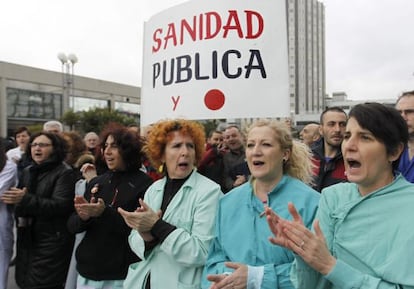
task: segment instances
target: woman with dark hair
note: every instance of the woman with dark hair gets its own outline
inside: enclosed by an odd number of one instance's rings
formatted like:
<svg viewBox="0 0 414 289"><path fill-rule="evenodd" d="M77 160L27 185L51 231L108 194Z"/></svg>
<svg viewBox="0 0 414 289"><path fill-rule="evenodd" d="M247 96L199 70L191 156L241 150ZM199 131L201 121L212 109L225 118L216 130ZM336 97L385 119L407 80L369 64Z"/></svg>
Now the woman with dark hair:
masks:
<svg viewBox="0 0 414 289"><path fill-rule="evenodd" d="M153 184L146 193L144 201L140 199L141 207L133 212L127 212L121 208L117 209L122 215L129 227L133 228L129 238L129 243L132 249L142 260L130 266L124 285L125 289L146 288L159 289L200 288L202 271L207 255L208 248L213 235L214 220L219 197L222 195L219 185L198 173L195 169L203 154L205 143L204 127L195 121L178 119L161 121L153 125L145 146L147 155L154 167L162 167L165 176Z"/></svg>
<svg viewBox="0 0 414 289"><path fill-rule="evenodd" d="M61 134L67 143L68 147L68 150L66 155L65 162L71 166L74 170L77 177L77 180L81 179L82 175L80 170L83 164L88 163L94 164L94 157L87 148L80 134L75 131L68 131Z"/></svg>
<svg viewBox="0 0 414 289"><path fill-rule="evenodd" d="M142 157L141 142L138 135L128 131L126 127L111 123L102 133L102 141L103 155L108 168L107 172L90 180L86 187L85 196L75 196L75 207L76 211L69 220L68 225L71 232L75 233L86 232L76 251L77 270L79 274L76 288L86 288L90 289L97 288L121 288L127 273L128 267L131 263L138 261L137 256L130 249L128 243L128 237L130 230L116 208L121 208L127 211L134 211L139 205L139 199L144 197L144 193L152 182L151 178L140 170ZM96 170L92 164L82 168L83 174L96 175Z"/></svg>
<svg viewBox="0 0 414 289"><path fill-rule="evenodd" d="M288 206L294 221L284 220L269 208L266 210L268 223L275 236L269 239L273 243L285 247L296 253L291 273L292 280L296 288L338 289L348 288L381 289L414 288L414 276L413 272L414 260L414 233L412 222L414 218L413 206L414 202L414 185L410 183L396 170L401 153L408 138L408 131L406 123L396 109L376 103L357 104L350 112L342 146L342 150L347 176L350 183L341 183L325 188L322 193L316 220L313 225L313 231L307 229L304 225L301 217L293 205Z"/></svg>
<svg viewBox="0 0 414 289"><path fill-rule="evenodd" d="M13 207L3 202L3 193L11 187L16 185L17 181L17 171L16 164L12 160L8 160L5 153L4 140L0 137L0 288L3 289L7 288L8 270L10 261L12 256L14 239L13 230Z"/></svg>
<svg viewBox="0 0 414 289"><path fill-rule="evenodd" d="M15 142L16 140L17 147L14 148L7 151L6 153L9 160L13 160L16 163L18 163L22 157L22 155L26 152L28 143L29 143L31 133L30 132L27 127L20 127L15 130L14 136Z"/></svg>
<svg viewBox="0 0 414 289"><path fill-rule="evenodd" d="M33 164L24 169L22 179L19 183L19 188L12 188L4 193L3 202L10 204L15 204L15 214L17 221L16 282L20 288L63 288L70 259L74 238L67 230L66 224L68 217L73 213L73 204L75 177L72 169L64 162L67 147L65 142L59 135L42 131L32 136L29 142L29 154Z"/></svg>
<svg viewBox="0 0 414 289"><path fill-rule="evenodd" d="M14 161L17 165L18 175L18 179L21 179L24 168L31 164L30 154L27 152L31 134L27 127L22 126L16 129L14 136L17 146L16 148L8 150L6 154L9 159Z"/></svg>
<svg viewBox="0 0 414 289"><path fill-rule="evenodd" d="M90 151L88 150L84 141L80 135L75 131L68 131L61 134L66 141L68 145L68 152L65 161L68 164L72 167L76 175L75 192L76 195L84 195L87 182L90 180L85 178L88 176L83 176L81 167L86 164L90 165L94 164L94 157ZM78 234L76 234L74 246L72 254L71 261L65 285L65 289L75 289L76 287L77 277L75 252L78 245L84 236L84 232Z"/></svg>

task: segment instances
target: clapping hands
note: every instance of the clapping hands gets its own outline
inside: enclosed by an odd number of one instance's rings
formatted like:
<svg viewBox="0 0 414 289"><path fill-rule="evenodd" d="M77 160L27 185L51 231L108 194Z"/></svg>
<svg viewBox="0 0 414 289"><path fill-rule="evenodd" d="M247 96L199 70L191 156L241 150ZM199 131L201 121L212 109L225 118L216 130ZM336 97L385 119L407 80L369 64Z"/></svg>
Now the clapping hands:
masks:
<svg viewBox="0 0 414 289"><path fill-rule="evenodd" d="M336 264L336 259L331 254L326 244L324 235L319 225L319 221L315 219L313 226L315 232L310 231L304 224L301 217L292 203L288 203L288 209L293 219L292 221L284 219L277 215L271 208L267 207L265 211L267 218L268 225L274 236L269 237L269 241L274 244L287 248L299 255L308 265L324 275L328 274Z"/></svg>

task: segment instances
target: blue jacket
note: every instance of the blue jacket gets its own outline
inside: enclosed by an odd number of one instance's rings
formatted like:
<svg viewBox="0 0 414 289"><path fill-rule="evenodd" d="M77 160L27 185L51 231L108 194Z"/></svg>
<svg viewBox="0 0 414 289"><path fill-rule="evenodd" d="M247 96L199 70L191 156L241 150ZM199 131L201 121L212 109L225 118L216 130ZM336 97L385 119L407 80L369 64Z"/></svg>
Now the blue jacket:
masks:
<svg viewBox="0 0 414 289"><path fill-rule="evenodd" d="M181 288L192 289L200 288L202 270L207 257L208 249L213 236L213 230L218 201L222 193L218 184L194 171L180 189L171 201L163 215L163 220L177 227L165 240L150 251L146 251L144 242L137 230L132 230L128 240L132 249L142 260L130 266L124 285L124 289L140 289L144 288L147 276L151 273L151 289L177 289ZM154 211L158 211L161 207L166 179L165 177L153 184L145 194L145 201Z"/></svg>
<svg viewBox="0 0 414 289"><path fill-rule="evenodd" d="M361 196L358 191L357 185L353 183L343 183L332 186L322 191L322 195L317 216L328 247L337 260L336 265L328 275L323 276L305 264L301 258L297 257L292 268L292 280L296 288L305 289L313 288L318 289L378 289L414 288L414 232L413 227L414 213L413 209L414 199L414 185L407 181L399 174L392 183L366 196Z"/></svg>
<svg viewBox="0 0 414 289"><path fill-rule="evenodd" d="M202 288L207 289L212 284L205 278L209 274L219 274L232 271L224 265L224 262L230 261L263 268L263 277L261 281L261 289L293 288L288 275L294 258L292 253L288 250L270 243L268 237L272 235L264 216L260 216L264 209L263 203L254 195L251 181L235 188L223 197L220 201L218 213L216 219L216 228L215 237L213 241L203 275L203 281ZM288 202L293 202L301 215L306 225L310 226L315 216L320 194L299 180L285 175L268 197L270 207L283 218L291 219L288 209Z"/></svg>
<svg viewBox="0 0 414 289"><path fill-rule="evenodd" d="M401 173L409 182L414 183L414 159L411 159L410 161L409 156L408 147L406 147L401 155L400 162L399 160L399 165L398 169Z"/></svg>

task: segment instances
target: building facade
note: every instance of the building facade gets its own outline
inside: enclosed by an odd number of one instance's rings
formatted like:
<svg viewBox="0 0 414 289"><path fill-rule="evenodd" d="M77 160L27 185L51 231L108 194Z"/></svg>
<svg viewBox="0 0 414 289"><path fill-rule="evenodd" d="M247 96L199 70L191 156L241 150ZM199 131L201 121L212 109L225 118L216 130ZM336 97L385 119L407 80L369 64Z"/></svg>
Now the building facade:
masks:
<svg viewBox="0 0 414 289"><path fill-rule="evenodd" d="M9 135L17 126L39 123L52 119L60 119L64 112L71 108L75 111L80 111L95 107L108 107L134 114L139 115L140 97L140 88L111 82L78 76L73 76L74 87L68 88L64 80L64 73L45 70L3 62L0 62L0 135ZM316 0L286 0L286 10L288 33L289 90L291 118L293 125L299 125L312 121L318 121L320 114L327 105L325 98L326 93L325 48L325 11L323 3Z"/></svg>
<svg viewBox="0 0 414 289"><path fill-rule="evenodd" d="M290 92L291 115L293 122L299 124L313 119L321 113L325 107L326 83L325 54L325 11L323 3L316 0L286 0L288 29L289 81Z"/></svg>
<svg viewBox="0 0 414 289"><path fill-rule="evenodd" d="M327 98L326 101L326 106L329 107L338 107L342 108L348 115L349 112L355 105L367 102L377 102L391 107L395 107L397 99L397 98L384 99L356 100L349 100L347 96L346 92L333 92L331 98Z"/></svg>
<svg viewBox="0 0 414 289"><path fill-rule="evenodd" d="M51 71L15 64L0 61L0 136L10 136L17 127L22 126L26 126L45 122L52 119L59 120L68 109L73 109L75 112L84 111L97 107L102 108L107 107L122 112L139 119L140 103L140 88L122 84L90 78L78 76L73 76L73 86L69 93L68 88L63 81L64 77L63 73Z"/></svg>

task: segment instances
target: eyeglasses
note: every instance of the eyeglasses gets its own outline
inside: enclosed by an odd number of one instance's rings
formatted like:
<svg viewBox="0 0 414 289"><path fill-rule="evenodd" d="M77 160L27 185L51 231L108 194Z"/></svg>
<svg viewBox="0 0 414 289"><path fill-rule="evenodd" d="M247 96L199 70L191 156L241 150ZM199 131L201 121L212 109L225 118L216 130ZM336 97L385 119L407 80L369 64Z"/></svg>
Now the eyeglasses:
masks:
<svg viewBox="0 0 414 289"><path fill-rule="evenodd" d="M52 146L52 144L44 143L33 143L30 145L32 148L38 146L41 148L44 148L50 146Z"/></svg>

